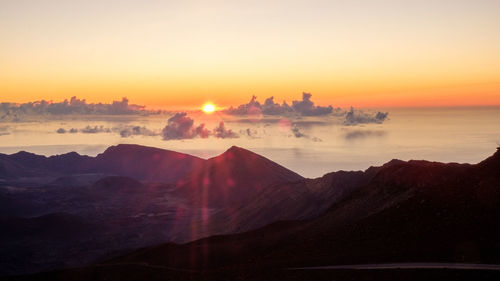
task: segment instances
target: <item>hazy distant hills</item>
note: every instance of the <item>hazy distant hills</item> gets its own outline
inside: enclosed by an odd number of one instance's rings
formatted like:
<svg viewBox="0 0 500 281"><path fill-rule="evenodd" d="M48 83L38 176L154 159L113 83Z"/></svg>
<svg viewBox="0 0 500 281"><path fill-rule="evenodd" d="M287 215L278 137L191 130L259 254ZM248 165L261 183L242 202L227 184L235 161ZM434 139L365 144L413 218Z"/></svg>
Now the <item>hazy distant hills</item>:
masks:
<svg viewBox="0 0 500 281"><path fill-rule="evenodd" d="M95 279L122 280L164 279L175 275L174 280L209 278L226 280L234 278L260 280L259 272L268 272L290 267L364 263L399 262L449 262L500 263L500 229L497 225L500 220L500 151L477 165L393 160L382 166L354 172L337 171L316 179L307 179L263 157L242 148L232 147L221 155L207 160L152 148L119 144L94 158L71 154L63 159L73 159L85 173L79 174L73 170L64 175L61 169L49 168L58 178L40 186L24 185L16 186L4 176L5 184L0 185L0 202L6 203L1 209L5 214L1 221L10 229L2 233L4 258L0 270L4 273L24 273L87 264L115 256L104 265L39 276L47 279L73 280L80 276L103 276ZM39 172L52 166L43 166L50 158L23 153L0 157L7 168L0 171L13 171L18 166L27 168L23 176L34 175L33 180L44 175ZM87 236L71 235L67 239L55 240L48 232L66 229L91 229ZM27 229L38 229L37 242L24 245ZM147 171L144 167L154 166L147 160L152 157L154 165L163 166L166 174L177 170L171 176L161 175L162 170ZM131 264L140 268L132 275L120 275L121 270L129 271ZM86 164L96 159L109 164L90 168ZM58 223L42 223L47 216ZM138 171L132 172L134 166L142 166ZM45 225L53 230L40 230ZM165 155L160 159L154 159L155 155ZM129 171L131 176L118 175ZM46 253L52 244L53 251Z"/></svg>

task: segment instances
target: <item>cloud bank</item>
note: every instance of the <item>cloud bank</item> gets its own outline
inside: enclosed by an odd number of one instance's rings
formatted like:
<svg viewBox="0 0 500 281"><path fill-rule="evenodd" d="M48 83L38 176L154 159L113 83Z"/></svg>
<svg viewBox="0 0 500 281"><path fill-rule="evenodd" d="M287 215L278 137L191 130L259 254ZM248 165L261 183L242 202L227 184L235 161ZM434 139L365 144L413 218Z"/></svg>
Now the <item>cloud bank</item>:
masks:
<svg viewBox="0 0 500 281"><path fill-rule="evenodd" d="M104 103L87 103L85 99L80 99L73 97L69 100L66 99L61 102L55 102L43 100L34 102L23 103L19 104L15 103L0 103L0 120L9 121L17 121L21 116L40 115L68 115L72 114L83 115L122 115L159 113L146 110L145 106L133 104L130 104L128 99L124 97L121 101L114 101L110 104Z"/></svg>
<svg viewBox="0 0 500 281"><path fill-rule="evenodd" d="M333 112L333 108L331 105L327 106L315 106L311 99L312 95L309 93L303 93L302 100L298 101L297 100L293 101L291 106L286 103L286 101L280 104L274 102L274 97L267 98L263 104L257 101L256 95L252 97L248 104L239 105L237 108L231 107L223 112L233 115L257 115L261 114L268 115L280 115L295 114L301 116L319 116L331 114Z"/></svg>
<svg viewBox="0 0 500 281"><path fill-rule="evenodd" d="M287 104L285 100L282 104L274 102L274 97L268 97L262 105L259 101L258 102L256 96L252 96L251 100L246 104L241 105L224 110L225 114L244 116L249 116L249 120L253 123L257 121L274 121L262 117L263 115L280 116L298 117L315 116L331 116L341 118L340 122L344 125L351 126L361 124L367 124L372 123L381 124L388 118L388 112L367 113L361 110L356 110L351 107L349 111L344 110L340 108L334 108L330 105L326 106L316 106L312 100L312 94L303 92L301 101L294 100L291 105ZM312 122L321 123L317 120L313 121L307 120L301 122ZM300 135L300 132L292 132L296 135ZM242 122L247 120L245 119L239 121ZM253 119L250 117L258 117Z"/></svg>

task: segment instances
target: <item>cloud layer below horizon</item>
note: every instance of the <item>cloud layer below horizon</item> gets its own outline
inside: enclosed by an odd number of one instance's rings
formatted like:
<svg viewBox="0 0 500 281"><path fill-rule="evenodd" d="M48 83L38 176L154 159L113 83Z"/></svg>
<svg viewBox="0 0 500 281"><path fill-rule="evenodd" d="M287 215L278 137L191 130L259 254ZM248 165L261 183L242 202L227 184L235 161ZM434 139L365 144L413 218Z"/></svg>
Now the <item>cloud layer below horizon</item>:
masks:
<svg viewBox="0 0 500 281"><path fill-rule="evenodd" d="M23 116L32 116L32 120L42 121L49 120L70 120L68 116L74 114L71 120L85 120L80 116L97 116L87 120L118 121L118 125L88 125L84 127L74 127L54 129L59 134L76 134L118 133L122 138L138 136L160 137L164 140L204 139L208 138L225 139L244 137L252 139L264 137L273 134L314 141L321 141L310 128L326 125L355 126L365 124L381 124L387 120L389 112L372 112L351 108L347 110L335 108L331 105L316 105L312 99L312 94L303 92L301 100L292 100L291 105L284 101L280 104L275 102L272 96L260 103L254 95L248 103L222 110L218 114L214 124L214 118L208 123L196 121L202 113L198 111L170 113L166 111L147 111L144 106L131 104L127 98L107 104L103 103L87 103L85 99L72 98L61 102L51 102L43 101L20 104L0 103L0 122L23 122ZM162 127L150 128L148 123L140 120L152 113L162 113L157 118L168 118L167 123ZM270 127L266 130L256 130L259 124ZM236 129L226 126L235 122L239 123ZM9 130L2 130L1 135L9 134ZM129 122L144 122L134 125ZM117 118L111 116L131 116ZM357 136L345 138L353 140ZM248 123L248 127L241 124ZM276 129L275 133L270 130Z"/></svg>
<svg viewBox="0 0 500 281"><path fill-rule="evenodd" d="M0 103L0 122L22 122L27 116L38 117L42 116L47 117L74 115L93 116L91 115L103 116L104 119L106 115L145 115L163 113L168 113L165 111L158 111L146 110L146 107L142 105L130 104L128 99L123 97L121 101L114 101L111 103L87 103L85 99L79 99L75 96L70 99L59 102L46 101L44 100L19 104L13 103ZM262 104L258 101L256 96L252 96L251 100L247 103L220 111L226 114L236 116L247 116L254 119L261 119L262 116L280 116L289 118L333 116L344 117L343 125L350 125L376 123L380 124L384 122L388 116L387 112L378 112L374 114L370 114L359 110L355 110L351 107L350 112L339 108L335 108L331 105L325 106L316 105L312 100L312 94L303 92L302 95L302 100L293 100L290 106L286 101L281 104L275 102L272 96L268 98ZM207 133L201 128L196 128L199 130L198 134L202 137ZM167 138L177 138L174 136L167 136ZM180 132L184 134L193 132ZM183 126L189 125L186 122ZM178 120L180 123L184 120Z"/></svg>

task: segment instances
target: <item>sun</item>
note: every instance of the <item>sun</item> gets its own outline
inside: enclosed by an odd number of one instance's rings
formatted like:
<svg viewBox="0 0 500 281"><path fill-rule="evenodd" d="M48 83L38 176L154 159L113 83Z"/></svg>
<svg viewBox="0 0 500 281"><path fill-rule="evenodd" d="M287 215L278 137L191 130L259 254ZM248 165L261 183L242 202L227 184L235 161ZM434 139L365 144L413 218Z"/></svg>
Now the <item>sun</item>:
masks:
<svg viewBox="0 0 500 281"><path fill-rule="evenodd" d="M207 104L204 104L202 109L204 112L209 114L214 112L215 111L215 107L214 104L210 103L205 103Z"/></svg>

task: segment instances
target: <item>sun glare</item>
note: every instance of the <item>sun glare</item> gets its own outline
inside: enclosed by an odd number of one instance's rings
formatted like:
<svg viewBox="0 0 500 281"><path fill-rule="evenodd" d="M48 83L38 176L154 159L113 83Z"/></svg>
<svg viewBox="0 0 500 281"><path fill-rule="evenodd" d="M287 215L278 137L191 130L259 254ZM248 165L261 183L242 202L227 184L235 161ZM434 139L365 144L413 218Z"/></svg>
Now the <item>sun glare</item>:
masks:
<svg viewBox="0 0 500 281"><path fill-rule="evenodd" d="M209 103L208 103L204 105L202 109L205 113L213 113L215 110L215 106L213 104Z"/></svg>

